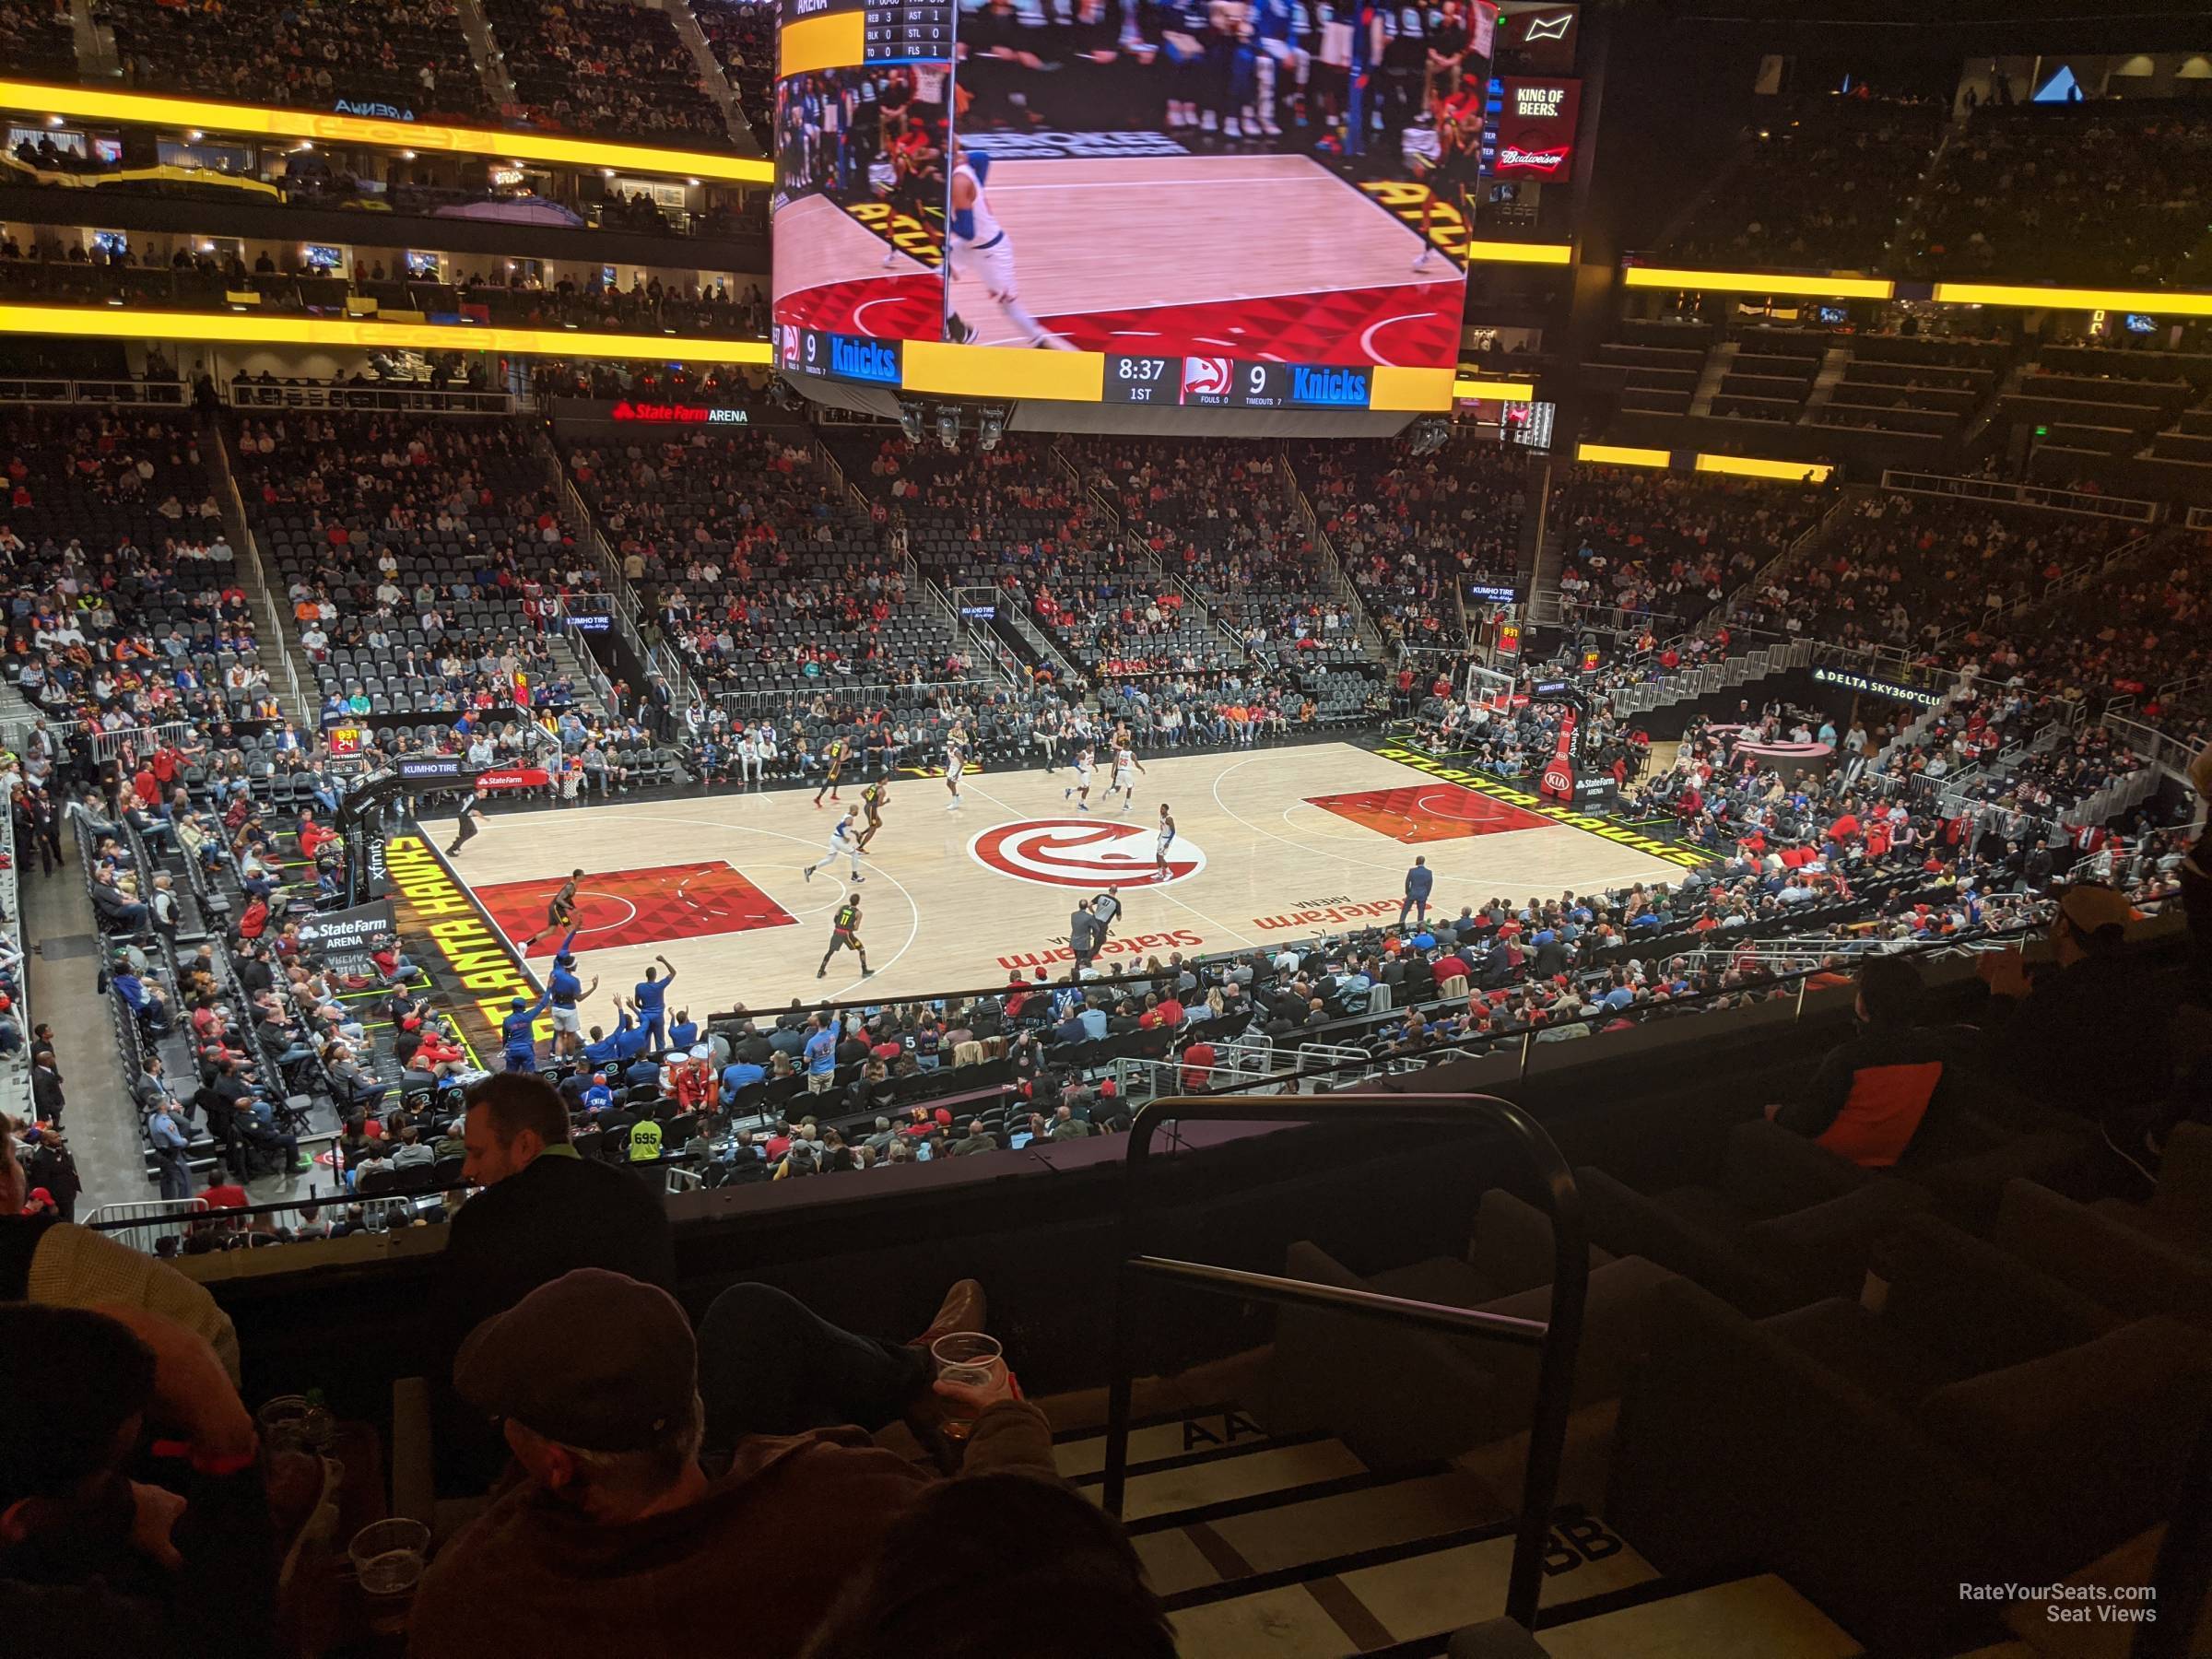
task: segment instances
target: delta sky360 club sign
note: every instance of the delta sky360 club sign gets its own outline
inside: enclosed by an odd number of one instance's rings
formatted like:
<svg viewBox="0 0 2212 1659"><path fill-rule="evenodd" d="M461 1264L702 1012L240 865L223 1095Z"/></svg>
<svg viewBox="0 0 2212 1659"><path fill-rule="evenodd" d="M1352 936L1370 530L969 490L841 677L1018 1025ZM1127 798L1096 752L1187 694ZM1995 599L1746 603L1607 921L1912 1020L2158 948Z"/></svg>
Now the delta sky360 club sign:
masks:
<svg viewBox="0 0 2212 1659"><path fill-rule="evenodd" d="M1042 885L1096 890L1107 886L1158 887L1186 879L1204 869L1206 860L1202 847L1180 833L1171 845L1164 876L1156 858L1157 822L1078 817L1021 820L987 829L971 840L969 854L984 867L1014 878Z"/></svg>

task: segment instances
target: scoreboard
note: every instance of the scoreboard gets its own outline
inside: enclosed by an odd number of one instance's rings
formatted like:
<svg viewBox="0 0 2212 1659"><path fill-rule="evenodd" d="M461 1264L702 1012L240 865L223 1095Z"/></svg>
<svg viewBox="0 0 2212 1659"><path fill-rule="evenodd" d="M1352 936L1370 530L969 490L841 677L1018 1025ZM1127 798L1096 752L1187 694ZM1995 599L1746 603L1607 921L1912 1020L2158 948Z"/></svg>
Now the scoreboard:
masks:
<svg viewBox="0 0 2212 1659"><path fill-rule="evenodd" d="M1159 75L1143 53L1090 52L1087 0L768 0L777 10L776 189L771 199L771 330L777 371L818 398L832 382L923 396L1316 414L1441 413L1452 407L1465 297L1463 265L1420 253L1428 229L1381 206L1372 186L1416 182L1401 147L1369 158L1348 177L1334 142L1317 128L1256 162L1193 147L1162 122ZM1100 246L1159 234L1153 204L1195 179L1241 184L1261 171L1312 209L1283 216L1258 194L1236 193L1217 234L1185 239L1171 293L1133 277L1103 285L1051 255L1055 239ZM1027 251L1026 323L955 260L954 160L963 144L1002 197L1006 269ZM1497 0L1470 0L1471 75L1485 86ZM1352 61L1338 67L1366 80L1371 31L1346 26ZM1142 329L1122 326L1131 311L1143 312Z"/></svg>
<svg viewBox="0 0 2212 1659"><path fill-rule="evenodd" d="M949 59L952 53L955 7L952 0L892 0L892 4L866 6L863 21L864 53L866 64L904 63Z"/></svg>
<svg viewBox="0 0 2212 1659"><path fill-rule="evenodd" d="M778 367L786 372L896 388L902 383L902 341L846 334L781 323L772 329Z"/></svg>
<svg viewBox="0 0 2212 1659"><path fill-rule="evenodd" d="M1256 360L1212 356L1164 357L1106 353L1102 402L1201 407L1365 410L1370 406L1372 380L1370 368L1294 364L1274 359Z"/></svg>
<svg viewBox="0 0 2212 1659"><path fill-rule="evenodd" d="M1029 396L1159 407L1364 412L1449 407L1450 371L1441 371L1444 384L1433 398L1422 390L1412 398L1382 379L1395 371L1366 366L1318 365L1215 356L994 352L777 324L771 328L775 366L787 375L946 395ZM1000 376L990 386L938 384L914 370L917 352L956 355L968 369L991 369ZM1010 378L1013 371L1073 371L1085 379L1033 388Z"/></svg>

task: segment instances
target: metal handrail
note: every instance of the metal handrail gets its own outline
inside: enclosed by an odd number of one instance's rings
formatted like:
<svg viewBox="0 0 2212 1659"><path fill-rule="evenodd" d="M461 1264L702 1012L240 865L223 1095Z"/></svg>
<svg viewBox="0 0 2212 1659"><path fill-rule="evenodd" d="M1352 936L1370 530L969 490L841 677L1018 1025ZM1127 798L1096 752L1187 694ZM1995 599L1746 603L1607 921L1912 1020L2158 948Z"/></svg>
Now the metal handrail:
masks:
<svg viewBox="0 0 2212 1659"><path fill-rule="evenodd" d="M1923 473L1908 469L1885 469L1880 487L1887 492L1931 495L2110 519L2148 525L2159 522L2164 504L2146 500L1976 477Z"/></svg>
<svg viewBox="0 0 2212 1659"><path fill-rule="evenodd" d="M1133 1382L1130 1348L1136 1277L1163 1278L1213 1293L1380 1319L1420 1329L1507 1342L1541 1349L1535 1401L1506 1601L1505 1618L1533 1631L1538 1607L1552 1509L1559 1475L1587 1292L1588 1256L1579 1195L1564 1156L1542 1127L1511 1102L1486 1094L1407 1093L1230 1101L1186 1097L1154 1101L1139 1112L1131 1128L1119 1226L1121 1244L1112 1325L1112 1359L1102 1508L1119 1519L1126 1490ZM1138 1249L1139 1201L1155 1136L1165 1122L1283 1122L1403 1124L1504 1129L1544 1191L1552 1223L1554 1264L1549 1320L1542 1322L1149 1254Z"/></svg>
<svg viewBox="0 0 2212 1659"><path fill-rule="evenodd" d="M303 694L292 652L288 613L279 605L260 545L257 527L246 512L230 458L229 446L220 422L211 413L203 424L205 442L215 458L207 470L227 506L225 531L234 522L240 532L240 541L233 550L233 575L244 575L257 593L267 619L267 640L274 645L286 676L292 714L302 725L314 726L319 721L319 709L309 704Z"/></svg>

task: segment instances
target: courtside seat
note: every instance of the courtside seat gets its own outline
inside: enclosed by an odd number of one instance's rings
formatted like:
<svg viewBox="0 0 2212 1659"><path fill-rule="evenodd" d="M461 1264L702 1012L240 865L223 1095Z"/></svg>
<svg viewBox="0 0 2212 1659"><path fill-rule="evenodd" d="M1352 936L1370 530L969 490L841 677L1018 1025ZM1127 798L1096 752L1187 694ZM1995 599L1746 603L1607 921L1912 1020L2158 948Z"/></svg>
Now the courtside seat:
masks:
<svg viewBox="0 0 2212 1659"><path fill-rule="evenodd" d="M1650 1349L1622 1400L1605 1512L1664 1572L1692 1575L1760 1569L1781 1573L1875 1651L1934 1654L1990 1639L1983 1623L1998 1610L1961 1600L1960 1583L2049 1583L2169 1514L2184 1463L2212 1405L2212 1337L2166 1317L2128 1321L1953 1226L1923 1216L1910 1220L1882 1252L1886 1298L1878 1313L1840 1300L1756 1321L1679 1279L1659 1288Z"/></svg>
<svg viewBox="0 0 2212 1659"><path fill-rule="evenodd" d="M1277 1434L1323 1430L1342 1439L1372 1466L1394 1466L1449 1457L1525 1432L1534 1411L1538 1352L1288 1306L1278 1312L1260 1415ZM1549 1217L1500 1189L1484 1194L1466 1256L1432 1258L1406 1267L1360 1276L1308 1241L1288 1251L1285 1273L1308 1281L1534 1319L1548 1317L1554 1252ZM1648 1339L1653 1288L1676 1276L1641 1257L1617 1259L1593 1247L1584 1327L1574 1375L1577 1406L1618 1397Z"/></svg>
<svg viewBox="0 0 2212 1659"><path fill-rule="evenodd" d="M1854 1292L1873 1242L1909 1214L1929 1207L1931 1197L1916 1184L1882 1179L1763 1119L1738 1124L1727 1135L1712 1180L1649 1194L1636 1192L1604 1170L1585 1166L1575 1171L1592 1240L1617 1253L1642 1255L1701 1284L1755 1317L1783 1312L1826 1295Z"/></svg>

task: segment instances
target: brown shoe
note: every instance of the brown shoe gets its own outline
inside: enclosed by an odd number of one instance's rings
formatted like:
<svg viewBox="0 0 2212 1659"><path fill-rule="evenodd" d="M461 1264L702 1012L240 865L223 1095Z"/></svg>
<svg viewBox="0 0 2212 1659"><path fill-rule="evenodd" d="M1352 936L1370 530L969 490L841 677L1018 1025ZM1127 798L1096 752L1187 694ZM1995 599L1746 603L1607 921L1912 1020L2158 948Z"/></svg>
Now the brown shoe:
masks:
<svg viewBox="0 0 2212 1659"><path fill-rule="evenodd" d="M979 1332L983 1331L987 1315L987 1299L982 1285L973 1278L963 1278L950 1287L930 1325L909 1344L925 1350L939 1338L957 1332Z"/></svg>

